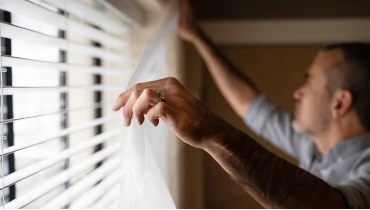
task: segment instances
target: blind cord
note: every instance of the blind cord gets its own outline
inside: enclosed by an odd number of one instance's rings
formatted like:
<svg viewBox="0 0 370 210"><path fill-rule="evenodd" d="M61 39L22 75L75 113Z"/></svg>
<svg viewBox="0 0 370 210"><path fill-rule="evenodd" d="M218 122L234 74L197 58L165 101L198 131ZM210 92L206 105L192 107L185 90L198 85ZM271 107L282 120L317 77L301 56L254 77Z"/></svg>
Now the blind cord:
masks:
<svg viewBox="0 0 370 210"><path fill-rule="evenodd" d="M67 10L68 12L67 7L68 5L67 0L64 0L64 19L65 23L64 38L66 40L68 40L68 15L69 17ZM68 187L69 189L71 184L70 181L72 179L72 175L70 173L70 169L69 171L67 167L67 173L68 179L69 181L67 182L69 186L67 186L66 190L68 190ZM68 62L69 45L68 41L67 43L66 41L65 61L66 62ZM71 193L68 193L68 200L71 202L73 198L72 197ZM70 158L68 158L67 161L70 161ZM71 206L67 205L67 209L68 208ZM67 124L69 128L69 124L67 122ZM68 96L70 94L67 94L67 98ZM69 70L69 67L67 67L68 69ZM69 85L67 84L66 84L67 86ZM69 139L66 140L69 141ZM65 73L67 74L69 73ZM69 165L68 167L70 167Z"/></svg>
<svg viewBox="0 0 370 210"><path fill-rule="evenodd" d="M2 166L1 170L2 186L3 186L2 191L2 207L4 210L5 206L5 199L4 190L5 192L4 185L4 163L3 148L4 144L3 143L4 139L3 127L3 123L2 123L1 124L1 168ZM0 118L1 122L4 122L3 121L3 73L1 53L0 56L0 63L1 69L0 73L1 87L1 97L0 102L1 100L0 109L1 114ZM1 35L1 26L0 28L0 37ZM1 49L2 49L1 43L0 45Z"/></svg>

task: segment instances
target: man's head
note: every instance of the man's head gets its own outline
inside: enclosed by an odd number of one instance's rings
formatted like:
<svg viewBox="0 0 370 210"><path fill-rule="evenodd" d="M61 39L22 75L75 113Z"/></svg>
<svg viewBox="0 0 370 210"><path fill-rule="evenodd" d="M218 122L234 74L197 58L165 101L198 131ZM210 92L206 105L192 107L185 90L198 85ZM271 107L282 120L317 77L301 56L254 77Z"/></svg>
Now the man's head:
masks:
<svg viewBox="0 0 370 210"><path fill-rule="evenodd" d="M294 97L297 101L293 126L296 131L305 133L311 135L319 135L325 132L334 125L348 125L348 123L357 124L366 130L370 130L370 44L360 43L345 43L341 44L335 44L327 46L318 53L307 73L306 78L306 82L294 93Z"/></svg>

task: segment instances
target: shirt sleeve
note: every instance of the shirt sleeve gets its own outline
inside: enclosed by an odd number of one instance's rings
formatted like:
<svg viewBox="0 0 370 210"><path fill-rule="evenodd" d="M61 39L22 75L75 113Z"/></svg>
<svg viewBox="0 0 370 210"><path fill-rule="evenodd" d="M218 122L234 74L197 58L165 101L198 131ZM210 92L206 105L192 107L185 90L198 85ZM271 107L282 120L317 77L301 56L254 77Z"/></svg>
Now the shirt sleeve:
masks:
<svg viewBox="0 0 370 210"><path fill-rule="evenodd" d="M291 123L292 123L292 119L291 115L284 111L280 109L268 99L265 95L261 95L256 99L253 102L244 119L245 123L249 127L258 135L262 137L288 154L294 157L299 160L301 159L300 154L301 154L300 150L302 142L306 140L307 136L298 133L293 130Z"/></svg>

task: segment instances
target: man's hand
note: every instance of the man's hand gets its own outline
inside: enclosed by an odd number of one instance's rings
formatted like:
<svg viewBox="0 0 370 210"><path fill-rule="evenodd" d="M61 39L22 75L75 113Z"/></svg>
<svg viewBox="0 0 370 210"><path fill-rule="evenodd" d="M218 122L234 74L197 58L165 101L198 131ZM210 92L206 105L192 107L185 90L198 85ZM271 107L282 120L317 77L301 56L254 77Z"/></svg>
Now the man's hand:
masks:
<svg viewBox="0 0 370 210"><path fill-rule="evenodd" d="M181 10L181 14L178 27L177 32L179 36L180 37L186 41L192 42L196 41L200 37L202 33L200 28L197 22L190 0L181 0L181 5L180 3Z"/></svg>
<svg viewBox="0 0 370 210"><path fill-rule="evenodd" d="M147 119L155 126L159 124L159 119L162 119L173 132L186 143L198 148L204 149L207 140L212 134L212 127L217 124L217 118L210 113L195 97L174 78L167 78L160 80L137 84L125 92L122 93L117 99L113 110L117 111L123 107L123 113L126 127L130 125L132 117L136 118L137 122L141 125L144 121L144 116L147 115ZM166 96L165 102L160 102L158 91L163 91Z"/></svg>
<svg viewBox="0 0 370 210"><path fill-rule="evenodd" d="M129 126L134 115L139 124L143 124L145 114L153 125L157 126L160 118L164 122L186 143L198 148L203 149L213 157L225 170L231 177L264 206L270 208L342 208L346 206L339 192L320 179L276 156L263 148L246 134L234 128L222 120L216 117L209 111L174 78L168 78L160 80L138 84L119 96L113 109L117 111L124 107L125 124ZM166 95L166 102L160 102L158 91L163 91Z"/></svg>

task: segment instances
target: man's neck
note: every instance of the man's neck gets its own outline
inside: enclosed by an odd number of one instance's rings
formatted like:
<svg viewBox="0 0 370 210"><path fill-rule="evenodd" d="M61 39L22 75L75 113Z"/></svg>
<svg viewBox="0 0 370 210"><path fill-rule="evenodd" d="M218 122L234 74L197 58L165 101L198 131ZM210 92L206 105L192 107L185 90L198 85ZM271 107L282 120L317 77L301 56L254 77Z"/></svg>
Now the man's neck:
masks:
<svg viewBox="0 0 370 210"><path fill-rule="evenodd" d="M367 131L360 126L343 128L341 126L337 126L337 127L330 129L328 129L328 132L325 132L319 135L315 135L312 139L313 139L319 152L324 156L326 156L330 149L331 149L336 145L341 142L345 141L352 138L363 134Z"/></svg>

